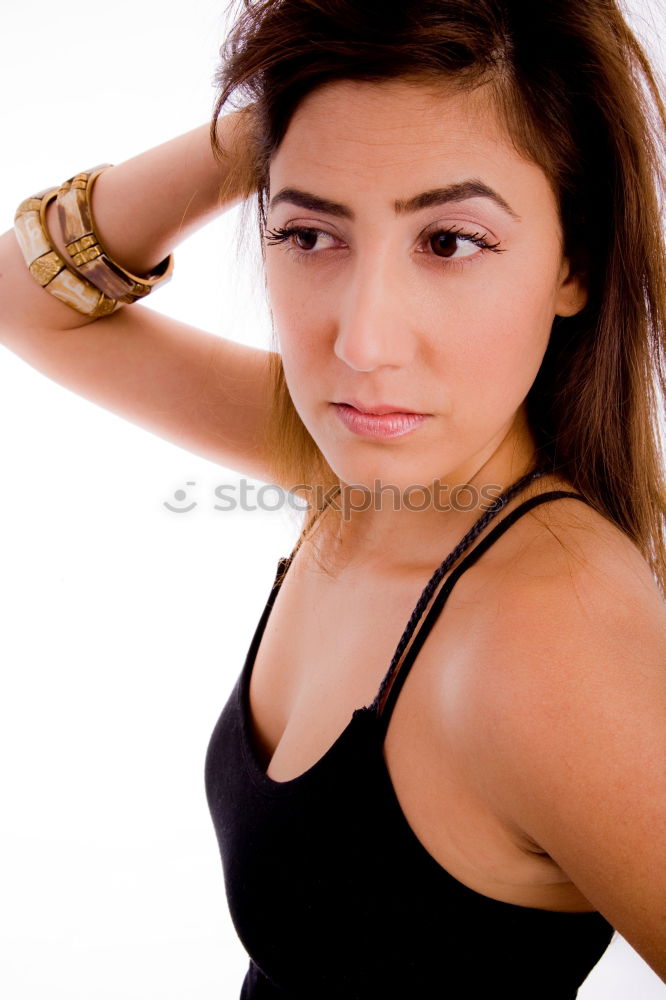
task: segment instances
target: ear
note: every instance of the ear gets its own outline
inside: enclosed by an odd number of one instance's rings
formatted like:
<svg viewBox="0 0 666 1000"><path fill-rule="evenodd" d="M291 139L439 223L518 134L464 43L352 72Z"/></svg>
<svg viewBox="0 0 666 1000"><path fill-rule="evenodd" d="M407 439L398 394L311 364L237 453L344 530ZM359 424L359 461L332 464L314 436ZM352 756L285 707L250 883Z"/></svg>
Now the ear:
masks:
<svg viewBox="0 0 666 1000"><path fill-rule="evenodd" d="M555 299L555 315L564 317L573 316L584 308L588 299L588 292L586 274L580 270L573 273L569 259L564 258L560 269L559 282Z"/></svg>

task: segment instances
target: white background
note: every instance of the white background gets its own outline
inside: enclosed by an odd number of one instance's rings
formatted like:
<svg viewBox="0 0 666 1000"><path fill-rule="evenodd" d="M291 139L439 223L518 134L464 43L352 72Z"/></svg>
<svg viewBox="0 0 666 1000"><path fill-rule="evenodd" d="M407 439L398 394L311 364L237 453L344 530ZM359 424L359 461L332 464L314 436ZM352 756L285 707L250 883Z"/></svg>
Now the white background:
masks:
<svg viewBox="0 0 666 1000"><path fill-rule="evenodd" d="M215 511L214 487L238 481L239 476L159 439L51 382L3 348L0 352L0 527L2 628L0 632L0 994L15 1000L100 998L206 1000L237 997L247 962L227 913L220 861L204 795L203 764L208 737L239 672L274 575L277 558L292 549L298 523L286 513ZM0 34L3 147L0 230L10 227L19 200L98 162L117 162L208 120L213 105L211 79L224 30L221 4L204 0L166 6L162 0L65 6L26 0L3 10ZM234 258L235 218L233 212L179 248L173 282L151 298L150 307L221 334L267 348L269 327L258 281ZM666 995L666 989L625 943L617 938L580 993L581 1000L648 1000ZM634 0L641 32L656 46L666 27L663 14ZM164 506L182 488L197 505L190 513L171 513Z"/></svg>

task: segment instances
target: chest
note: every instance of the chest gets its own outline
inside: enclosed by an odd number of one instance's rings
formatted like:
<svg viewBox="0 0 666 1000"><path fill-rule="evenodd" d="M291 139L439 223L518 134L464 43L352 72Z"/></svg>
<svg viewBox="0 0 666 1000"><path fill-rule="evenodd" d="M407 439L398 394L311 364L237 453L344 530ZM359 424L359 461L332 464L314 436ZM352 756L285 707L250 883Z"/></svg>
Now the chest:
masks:
<svg viewBox="0 0 666 1000"><path fill-rule="evenodd" d="M250 709L255 742L267 775L278 783L299 776L325 755L348 724L355 709L370 704L376 696L402 634L429 574L421 572L380 576L357 572L330 578L299 553L280 587L257 652L250 680ZM520 838L476 794L460 761L455 735L462 724L455 712L465 680L460 664L469 658L461 655L474 631L474 609L482 596L471 571L455 587L410 669L391 716L383 750L388 775L401 808L415 836L441 866L476 891L522 905L561 909L589 909L589 905L550 858L527 852Z"/></svg>

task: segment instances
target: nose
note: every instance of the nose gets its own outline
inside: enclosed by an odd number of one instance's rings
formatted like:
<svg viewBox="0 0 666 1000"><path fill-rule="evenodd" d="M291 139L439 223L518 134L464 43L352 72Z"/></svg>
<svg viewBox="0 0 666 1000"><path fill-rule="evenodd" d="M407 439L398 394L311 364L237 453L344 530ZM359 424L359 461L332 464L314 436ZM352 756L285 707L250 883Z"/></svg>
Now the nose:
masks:
<svg viewBox="0 0 666 1000"><path fill-rule="evenodd" d="M403 367L409 363L413 355L415 344L410 334L408 297L404 274L400 274L396 263L397 251L387 246L377 249L376 244L374 252L357 256L352 274L340 300L334 351L337 357L349 367L357 371L367 372L383 366Z"/></svg>

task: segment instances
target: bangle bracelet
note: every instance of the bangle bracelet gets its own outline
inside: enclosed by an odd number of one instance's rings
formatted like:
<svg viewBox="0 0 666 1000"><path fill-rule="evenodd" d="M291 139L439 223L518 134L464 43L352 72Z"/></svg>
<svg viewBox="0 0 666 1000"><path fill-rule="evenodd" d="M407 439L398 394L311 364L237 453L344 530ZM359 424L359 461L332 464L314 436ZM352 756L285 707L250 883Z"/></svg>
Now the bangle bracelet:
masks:
<svg viewBox="0 0 666 1000"><path fill-rule="evenodd" d="M109 298L130 304L147 295L157 286L169 280L173 269L173 255L169 255L147 276L136 276L111 259L102 246L96 234L91 204L91 192L97 178L111 164L103 164L79 173L62 184L57 195L57 208L67 251L76 270Z"/></svg>
<svg viewBox="0 0 666 1000"><path fill-rule="evenodd" d="M45 215L47 207L57 194L57 187L43 191L21 202L15 214L15 234L24 258L30 272L40 286L71 308L94 319L111 313L120 304L114 299L106 296L95 286L77 274L53 246L46 226Z"/></svg>

